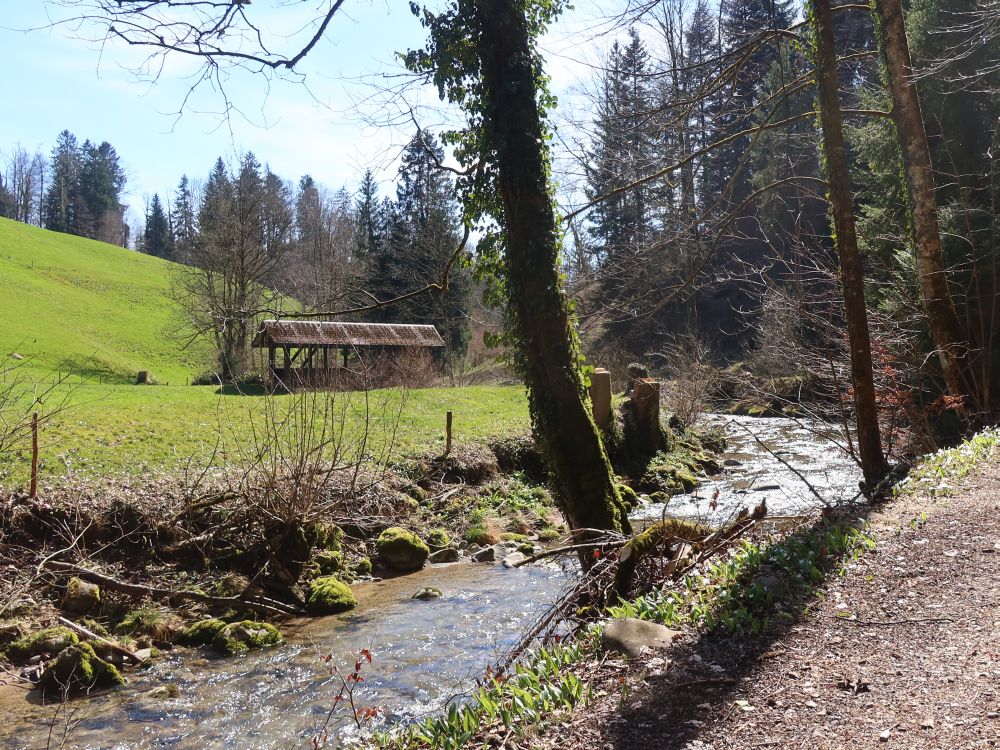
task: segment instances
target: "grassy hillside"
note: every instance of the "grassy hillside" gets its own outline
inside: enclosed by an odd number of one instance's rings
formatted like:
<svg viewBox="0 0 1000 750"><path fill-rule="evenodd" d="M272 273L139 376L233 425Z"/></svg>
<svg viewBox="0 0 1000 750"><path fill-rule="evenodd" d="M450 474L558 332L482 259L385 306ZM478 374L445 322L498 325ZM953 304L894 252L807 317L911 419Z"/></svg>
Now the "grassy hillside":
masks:
<svg viewBox="0 0 1000 750"><path fill-rule="evenodd" d="M33 371L67 370L99 381L124 383L134 380L137 370L149 370L159 382L181 383L207 366L208 348L184 351L165 331L175 320L168 294L171 263L114 246L69 235L47 231L5 219L0 219L0 357L14 351L30 359Z"/></svg>
<svg viewBox="0 0 1000 750"><path fill-rule="evenodd" d="M54 478L73 470L87 476L172 471L189 465L238 463L251 449L270 408L295 409L295 398L222 395L216 387L185 386L186 380L209 365L209 346L185 352L167 332L175 316L168 294L171 263L109 245L0 219L0 359L14 351L28 359L15 364L25 404L7 404L12 422L33 410L42 413L41 452L43 477ZM528 428L529 420L523 387L476 387L374 392L367 401L372 410L368 445L373 454L388 448L398 456L442 448L445 411L455 411L455 437L459 443ZM342 394L336 397L348 444L365 434L364 395ZM0 483L24 482L29 474L30 444L26 438L0 457ZM54 371L73 374L39 405L30 405L31 385L49 379ZM152 373L160 386L134 386L135 372L145 369ZM43 419L50 408L59 411L49 419Z"/></svg>

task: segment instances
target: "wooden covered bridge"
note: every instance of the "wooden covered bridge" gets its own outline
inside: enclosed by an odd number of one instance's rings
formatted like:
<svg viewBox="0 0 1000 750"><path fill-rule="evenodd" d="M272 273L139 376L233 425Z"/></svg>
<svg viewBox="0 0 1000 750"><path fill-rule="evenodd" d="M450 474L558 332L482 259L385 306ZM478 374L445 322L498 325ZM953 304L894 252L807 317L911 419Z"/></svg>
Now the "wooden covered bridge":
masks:
<svg viewBox="0 0 1000 750"><path fill-rule="evenodd" d="M423 349L444 347L444 341L433 325L282 320L265 320L252 343L255 348L266 348L268 352L268 372L271 388L281 389L336 387L352 379L348 370L349 357L352 352L359 356L373 351L397 354L408 349Z"/></svg>

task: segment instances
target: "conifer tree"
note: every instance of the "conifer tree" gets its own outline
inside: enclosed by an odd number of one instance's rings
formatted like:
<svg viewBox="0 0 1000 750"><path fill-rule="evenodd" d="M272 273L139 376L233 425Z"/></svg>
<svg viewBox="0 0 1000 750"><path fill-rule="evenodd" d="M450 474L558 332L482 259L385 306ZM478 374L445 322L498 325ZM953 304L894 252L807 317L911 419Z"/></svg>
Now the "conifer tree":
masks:
<svg viewBox="0 0 1000 750"><path fill-rule="evenodd" d="M74 232L77 226L77 218L81 208L80 177L82 157L76 137L66 129L59 134L51 158L49 186L45 194L43 213L45 229L67 233Z"/></svg>
<svg viewBox="0 0 1000 750"><path fill-rule="evenodd" d="M173 254L172 239L168 217L158 194L154 194L150 202L145 218L145 227L143 235L143 253L166 259L171 259Z"/></svg>
<svg viewBox="0 0 1000 750"><path fill-rule="evenodd" d="M197 237L197 228L194 201L187 176L183 175L178 185L176 194L170 213L170 220L172 233L173 259L182 262L189 262L192 255Z"/></svg>

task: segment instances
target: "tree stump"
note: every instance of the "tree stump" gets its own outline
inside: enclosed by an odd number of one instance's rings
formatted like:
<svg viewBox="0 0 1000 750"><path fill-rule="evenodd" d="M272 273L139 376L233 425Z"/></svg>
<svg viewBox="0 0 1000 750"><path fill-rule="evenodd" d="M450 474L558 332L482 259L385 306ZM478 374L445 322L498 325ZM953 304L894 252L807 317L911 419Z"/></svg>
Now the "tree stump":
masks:
<svg viewBox="0 0 1000 750"><path fill-rule="evenodd" d="M631 460L640 460L647 459L667 447L667 441L660 422L660 382L649 378L636 379L629 400L624 403L621 408L624 432L623 437L624 458Z"/></svg>
<svg viewBox="0 0 1000 750"><path fill-rule="evenodd" d="M594 421L599 428L605 429L609 426L611 419L611 374L607 369L597 368L591 375L590 394Z"/></svg>

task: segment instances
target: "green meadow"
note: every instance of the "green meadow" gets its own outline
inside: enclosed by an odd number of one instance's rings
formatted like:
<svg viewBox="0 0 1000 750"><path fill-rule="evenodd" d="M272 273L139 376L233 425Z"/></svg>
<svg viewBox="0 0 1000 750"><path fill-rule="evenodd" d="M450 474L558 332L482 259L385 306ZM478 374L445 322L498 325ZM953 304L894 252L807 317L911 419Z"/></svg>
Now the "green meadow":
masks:
<svg viewBox="0 0 1000 750"><path fill-rule="evenodd" d="M212 359L207 345L183 349L170 329L178 320L169 296L172 263L116 247L0 219L0 357L4 357L7 381L17 377L24 386L49 383L60 374L65 379L37 407L44 419L39 441L42 479L74 472L89 476L179 471L188 466L222 465L243 460L266 438L266 424L306 406L315 410L314 421L342 431L344 445L357 445L365 438L367 454L397 458L443 448L446 411L454 412L454 439L464 443L528 428L527 401L521 386L484 386L381 391L325 396L263 396L232 393L214 386L186 386ZM0 458L0 473L8 483L25 481L29 473L30 445L26 440ZM148 370L159 385L133 386L138 370Z"/></svg>

